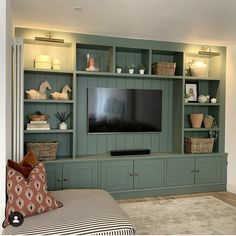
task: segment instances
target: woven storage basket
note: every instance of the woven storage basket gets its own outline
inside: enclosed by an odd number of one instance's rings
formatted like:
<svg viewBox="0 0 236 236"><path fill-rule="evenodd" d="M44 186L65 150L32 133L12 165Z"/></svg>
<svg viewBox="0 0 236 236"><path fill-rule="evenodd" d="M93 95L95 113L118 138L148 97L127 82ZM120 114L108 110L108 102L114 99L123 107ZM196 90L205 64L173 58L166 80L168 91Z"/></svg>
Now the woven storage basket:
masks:
<svg viewBox="0 0 236 236"><path fill-rule="evenodd" d="M153 74L162 75L166 75L173 76L175 73L176 63L162 62L156 62L158 63L153 63L152 66L152 72Z"/></svg>
<svg viewBox="0 0 236 236"><path fill-rule="evenodd" d="M57 151L58 143L57 141L43 141L37 142L38 141L34 142L26 142L27 152L31 150L34 152L38 160L51 160L56 159L56 155Z"/></svg>
<svg viewBox="0 0 236 236"><path fill-rule="evenodd" d="M212 153L213 149L214 142L214 138L210 138L196 137L185 137L185 152L190 153Z"/></svg>

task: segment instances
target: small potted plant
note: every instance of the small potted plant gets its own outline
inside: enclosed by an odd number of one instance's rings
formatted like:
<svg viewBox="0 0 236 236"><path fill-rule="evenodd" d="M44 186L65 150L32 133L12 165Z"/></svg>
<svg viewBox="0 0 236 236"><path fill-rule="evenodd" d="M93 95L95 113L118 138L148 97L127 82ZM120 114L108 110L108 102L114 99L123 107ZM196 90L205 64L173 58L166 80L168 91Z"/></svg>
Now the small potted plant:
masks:
<svg viewBox="0 0 236 236"><path fill-rule="evenodd" d="M121 73L122 71L122 67L118 65L116 67L116 71L117 73Z"/></svg>
<svg viewBox="0 0 236 236"><path fill-rule="evenodd" d="M129 74L133 74L134 72L135 66L136 65L133 64L129 65L128 69L129 67Z"/></svg>
<svg viewBox="0 0 236 236"><path fill-rule="evenodd" d="M64 130L68 129L67 128L67 124L65 123L68 119L72 113L71 112L66 115L66 112L60 112L62 113L57 112L55 115L59 120L60 121L59 128L59 129Z"/></svg>
<svg viewBox="0 0 236 236"><path fill-rule="evenodd" d="M139 72L140 74L144 74L145 70L145 67L142 63L140 66Z"/></svg>

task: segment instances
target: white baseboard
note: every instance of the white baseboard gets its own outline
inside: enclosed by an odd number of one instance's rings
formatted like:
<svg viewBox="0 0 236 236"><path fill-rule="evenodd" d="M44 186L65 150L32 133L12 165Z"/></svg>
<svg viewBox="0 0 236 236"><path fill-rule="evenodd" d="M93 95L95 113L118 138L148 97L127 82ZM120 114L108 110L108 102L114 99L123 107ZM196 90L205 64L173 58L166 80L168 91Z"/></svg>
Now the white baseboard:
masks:
<svg viewBox="0 0 236 236"><path fill-rule="evenodd" d="M236 194L236 185L233 185L227 184L227 191L232 193Z"/></svg>

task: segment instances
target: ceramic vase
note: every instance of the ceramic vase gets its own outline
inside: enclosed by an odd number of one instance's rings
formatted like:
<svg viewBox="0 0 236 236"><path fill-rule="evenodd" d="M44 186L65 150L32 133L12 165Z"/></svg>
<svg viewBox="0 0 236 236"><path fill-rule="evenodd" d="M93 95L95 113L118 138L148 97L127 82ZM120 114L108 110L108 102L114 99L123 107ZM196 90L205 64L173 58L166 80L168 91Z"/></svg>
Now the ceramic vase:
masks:
<svg viewBox="0 0 236 236"><path fill-rule="evenodd" d="M205 114L199 114L191 113L190 115L190 119L192 127L193 128L201 128L202 123L204 115Z"/></svg>
<svg viewBox="0 0 236 236"><path fill-rule="evenodd" d="M139 72L140 74L144 74L145 70L144 69L140 69Z"/></svg>
<svg viewBox="0 0 236 236"><path fill-rule="evenodd" d="M129 69L129 74L133 74L134 73L134 69Z"/></svg>
<svg viewBox="0 0 236 236"><path fill-rule="evenodd" d="M67 124L65 122L61 122L59 126L59 129L62 130L66 130L67 128Z"/></svg>
<svg viewBox="0 0 236 236"><path fill-rule="evenodd" d="M119 72L119 75L122 71L122 69L121 68L117 68L116 70L118 74Z"/></svg>

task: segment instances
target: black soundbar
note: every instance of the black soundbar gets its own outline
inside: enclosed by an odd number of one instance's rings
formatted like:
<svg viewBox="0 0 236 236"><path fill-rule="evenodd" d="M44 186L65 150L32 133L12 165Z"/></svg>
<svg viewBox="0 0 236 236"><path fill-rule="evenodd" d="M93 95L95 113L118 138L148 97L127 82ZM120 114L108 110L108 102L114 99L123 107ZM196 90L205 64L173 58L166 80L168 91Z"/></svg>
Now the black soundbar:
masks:
<svg viewBox="0 0 236 236"><path fill-rule="evenodd" d="M112 150L111 152L111 156L117 156L132 155L139 155L146 154L150 154L150 150L148 149L129 149L127 150Z"/></svg>

